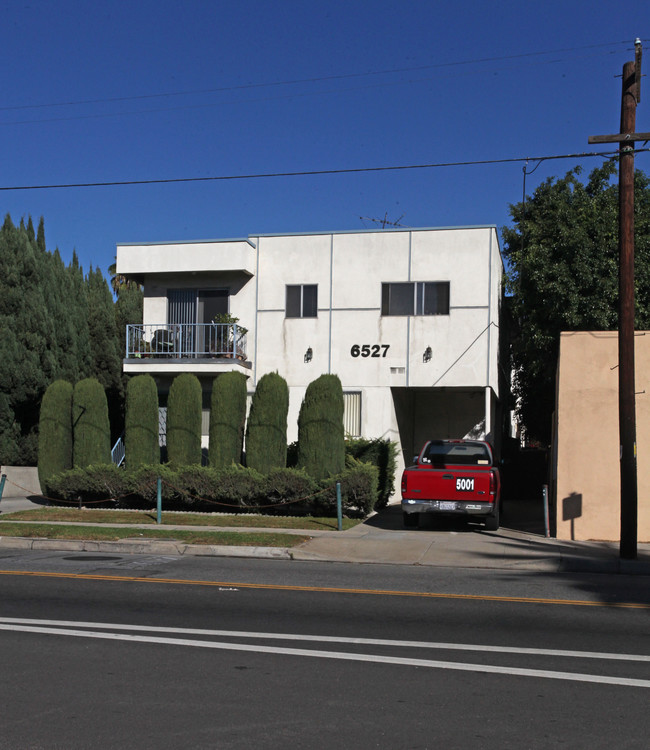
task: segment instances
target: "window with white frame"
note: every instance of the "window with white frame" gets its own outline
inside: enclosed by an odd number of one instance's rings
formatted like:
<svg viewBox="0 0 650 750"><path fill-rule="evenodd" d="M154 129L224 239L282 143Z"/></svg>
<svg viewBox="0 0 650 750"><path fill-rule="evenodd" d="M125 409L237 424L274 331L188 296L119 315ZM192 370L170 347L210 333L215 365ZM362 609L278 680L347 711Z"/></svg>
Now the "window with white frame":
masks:
<svg viewBox="0 0 650 750"><path fill-rule="evenodd" d="M343 392L344 406L344 414L343 418L344 428L344 433L346 437L361 437L361 392Z"/></svg>
<svg viewBox="0 0 650 750"><path fill-rule="evenodd" d="M437 282L402 282L382 283L381 315L386 316L421 315L449 315L450 285L448 281L439 281Z"/></svg>
<svg viewBox="0 0 650 750"><path fill-rule="evenodd" d="M313 284L305 284L301 285L286 285L286 318L302 318L317 317L317 285Z"/></svg>

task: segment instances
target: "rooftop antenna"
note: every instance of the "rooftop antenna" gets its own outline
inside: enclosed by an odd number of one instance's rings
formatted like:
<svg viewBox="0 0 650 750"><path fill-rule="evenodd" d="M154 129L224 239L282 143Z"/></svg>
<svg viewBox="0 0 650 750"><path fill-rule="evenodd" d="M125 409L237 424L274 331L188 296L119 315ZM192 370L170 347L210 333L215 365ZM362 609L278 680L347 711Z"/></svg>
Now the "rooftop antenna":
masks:
<svg viewBox="0 0 650 750"><path fill-rule="evenodd" d="M362 221L370 221L376 224L381 224L381 228L384 229L388 226L401 227L405 226L400 223L400 222L404 215L403 213L399 218L394 221L389 221L387 212L386 211L383 219L378 219L370 217L365 217L361 216L360 219Z"/></svg>

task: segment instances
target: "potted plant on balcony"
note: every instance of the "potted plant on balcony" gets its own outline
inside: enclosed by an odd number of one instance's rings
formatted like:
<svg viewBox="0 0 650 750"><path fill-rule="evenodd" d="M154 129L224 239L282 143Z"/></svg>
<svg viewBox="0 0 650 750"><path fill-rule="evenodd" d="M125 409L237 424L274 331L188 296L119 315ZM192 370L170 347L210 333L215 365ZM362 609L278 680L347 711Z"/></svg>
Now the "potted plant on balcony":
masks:
<svg viewBox="0 0 650 750"><path fill-rule="evenodd" d="M238 325L239 318L234 316L229 313L220 313L213 317L212 321L215 326L214 346L213 351L217 356L231 358L234 354L238 359L245 360L245 352L239 343L242 337L247 333L247 329L242 326ZM237 341L235 342L234 338L235 326L237 331Z"/></svg>

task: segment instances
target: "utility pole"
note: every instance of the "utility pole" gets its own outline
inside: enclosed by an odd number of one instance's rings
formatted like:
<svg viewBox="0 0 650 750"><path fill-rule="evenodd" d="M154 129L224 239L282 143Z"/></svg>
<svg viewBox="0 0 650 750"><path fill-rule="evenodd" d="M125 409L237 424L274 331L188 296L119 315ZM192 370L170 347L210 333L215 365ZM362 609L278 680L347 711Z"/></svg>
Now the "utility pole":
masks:
<svg viewBox="0 0 650 750"><path fill-rule="evenodd" d="M615 135L595 136L589 137L589 143L619 143L619 364L618 368L619 380L620 484L621 490L620 505L620 557L624 559L637 559L638 511L635 402L634 299L634 141L650 140L650 133L635 133L636 107L640 100L642 46L639 38L635 42L635 60L624 64L623 71L620 133Z"/></svg>

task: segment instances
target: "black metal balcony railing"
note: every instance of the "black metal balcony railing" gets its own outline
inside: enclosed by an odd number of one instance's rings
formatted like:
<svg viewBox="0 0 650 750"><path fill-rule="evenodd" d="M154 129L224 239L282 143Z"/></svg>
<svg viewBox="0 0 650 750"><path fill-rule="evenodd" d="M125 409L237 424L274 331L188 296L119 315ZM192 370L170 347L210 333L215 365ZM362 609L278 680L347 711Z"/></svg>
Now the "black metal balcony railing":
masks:
<svg viewBox="0 0 650 750"><path fill-rule="evenodd" d="M223 323L217 324L155 324L127 325L126 338L126 358L234 358L246 360L246 329L234 324Z"/></svg>

